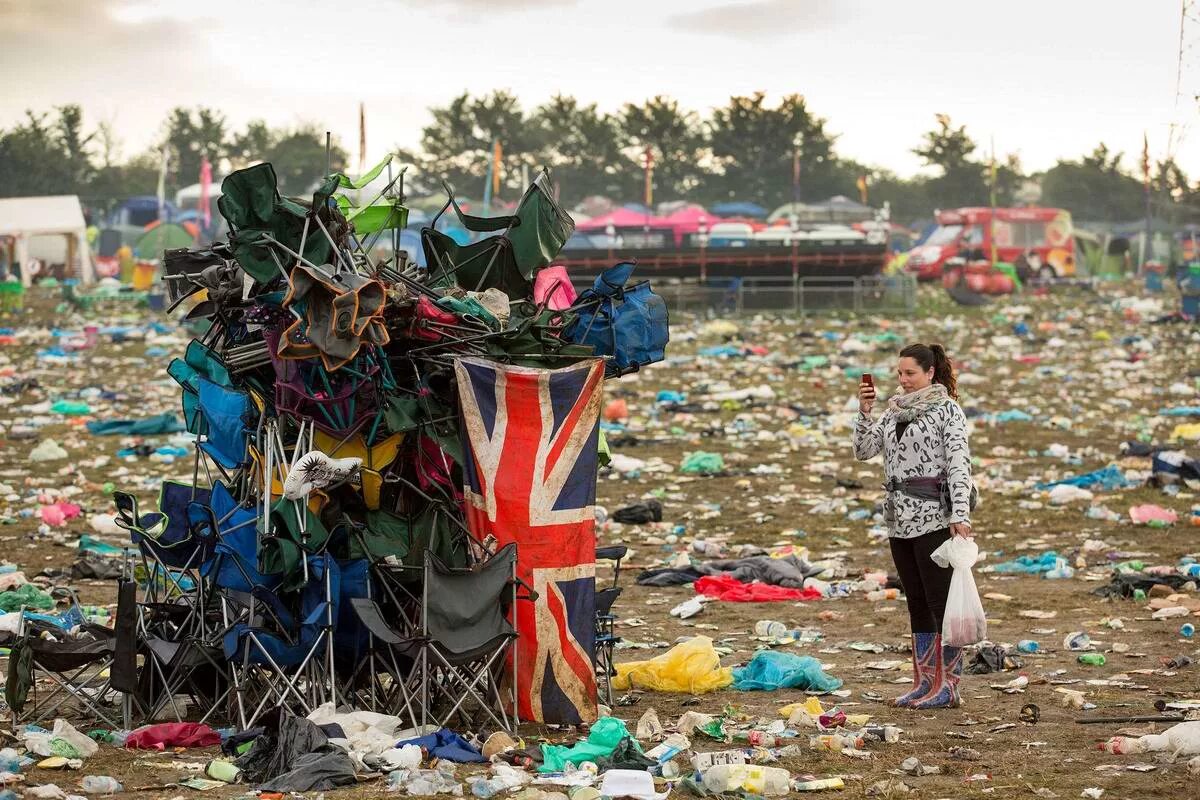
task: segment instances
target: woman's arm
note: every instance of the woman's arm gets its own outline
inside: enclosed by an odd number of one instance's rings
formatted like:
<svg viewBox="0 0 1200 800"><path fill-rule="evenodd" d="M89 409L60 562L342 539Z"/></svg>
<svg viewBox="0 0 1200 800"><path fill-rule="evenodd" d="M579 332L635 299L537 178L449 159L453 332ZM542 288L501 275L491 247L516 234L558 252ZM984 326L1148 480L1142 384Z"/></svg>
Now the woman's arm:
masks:
<svg viewBox="0 0 1200 800"><path fill-rule="evenodd" d="M970 457L965 414L957 404L952 404L944 429L944 438L947 463L947 473L951 504L950 523L970 523L969 514L969 501L971 488Z"/></svg>
<svg viewBox="0 0 1200 800"><path fill-rule="evenodd" d="M883 428L886 417L886 412L877 422L873 422L868 414L861 412L856 415L853 437L853 445L854 455L857 460L866 461L874 457L882 451L884 439L883 434Z"/></svg>

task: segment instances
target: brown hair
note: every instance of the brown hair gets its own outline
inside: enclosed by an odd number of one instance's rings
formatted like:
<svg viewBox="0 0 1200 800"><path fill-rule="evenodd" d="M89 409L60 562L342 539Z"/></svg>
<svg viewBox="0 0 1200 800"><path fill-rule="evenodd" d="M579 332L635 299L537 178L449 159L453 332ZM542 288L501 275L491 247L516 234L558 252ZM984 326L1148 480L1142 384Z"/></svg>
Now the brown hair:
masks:
<svg viewBox="0 0 1200 800"><path fill-rule="evenodd" d="M948 395L953 399L958 400L956 375L950 360L942 345L937 343L928 344L914 343L903 348L899 354L899 358L908 357L913 359L925 370L934 369L933 382L941 384L946 387Z"/></svg>

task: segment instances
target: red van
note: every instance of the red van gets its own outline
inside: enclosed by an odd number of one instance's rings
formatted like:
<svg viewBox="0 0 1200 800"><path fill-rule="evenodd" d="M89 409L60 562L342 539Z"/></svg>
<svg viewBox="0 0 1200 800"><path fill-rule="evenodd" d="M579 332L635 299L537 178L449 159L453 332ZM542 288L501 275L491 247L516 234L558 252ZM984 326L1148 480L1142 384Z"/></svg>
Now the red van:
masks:
<svg viewBox="0 0 1200 800"><path fill-rule="evenodd" d="M994 242L997 261L1015 264L1019 272L1041 278L1067 277L1075 275L1075 247L1071 214L1063 209L1034 207L1022 208L1002 208L976 207L941 211L935 216L938 226L924 242L910 251L905 267L910 272L916 273L920 280L936 280L942 278L945 261L959 256L969 262L990 261Z"/></svg>

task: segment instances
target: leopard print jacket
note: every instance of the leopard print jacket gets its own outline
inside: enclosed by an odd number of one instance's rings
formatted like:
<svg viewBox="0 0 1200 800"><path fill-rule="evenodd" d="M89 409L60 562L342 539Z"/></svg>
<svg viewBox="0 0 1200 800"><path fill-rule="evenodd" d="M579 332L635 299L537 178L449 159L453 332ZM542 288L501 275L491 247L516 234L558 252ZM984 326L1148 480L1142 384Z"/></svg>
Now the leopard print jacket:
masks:
<svg viewBox="0 0 1200 800"><path fill-rule="evenodd" d="M877 422L860 412L856 418L853 436L854 457L861 461L870 460L883 451L886 479L948 475L952 509L948 517L940 501L916 498L901 492L894 492L895 521L889 525L889 535L899 538L913 538L955 523L969 522L969 501L972 482L966 417L958 403L947 401L912 421L897 440L895 415L887 410Z"/></svg>

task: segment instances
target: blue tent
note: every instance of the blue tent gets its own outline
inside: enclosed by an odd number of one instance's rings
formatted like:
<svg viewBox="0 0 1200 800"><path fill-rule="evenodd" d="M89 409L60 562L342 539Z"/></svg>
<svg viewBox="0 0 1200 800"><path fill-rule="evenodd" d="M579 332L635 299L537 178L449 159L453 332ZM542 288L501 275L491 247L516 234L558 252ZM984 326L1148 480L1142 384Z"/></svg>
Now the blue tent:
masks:
<svg viewBox="0 0 1200 800"><path fill-rule="evenodd" d="M730 217L739 217L762 218L766 217L768 212L764 207L750 202L726 202L713 205L710 210L717 216Z"/></svg>

